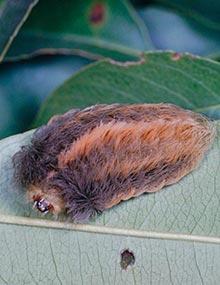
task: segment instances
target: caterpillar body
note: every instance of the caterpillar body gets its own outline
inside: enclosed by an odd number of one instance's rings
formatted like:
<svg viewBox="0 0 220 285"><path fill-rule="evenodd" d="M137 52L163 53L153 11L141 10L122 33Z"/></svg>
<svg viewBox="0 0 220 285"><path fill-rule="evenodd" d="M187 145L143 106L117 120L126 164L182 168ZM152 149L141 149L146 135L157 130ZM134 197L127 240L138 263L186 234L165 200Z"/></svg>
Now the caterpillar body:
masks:
<svg viewBox="0 0 220 285"><path fill-rule="evenodd" d="M61 212L65 212L75 221L83 221L123 201L139 195L145 192L155 192L166 186L174 183L193 170L199 163L214 138L215 130L213 123L203 116L188 110L183 109L174 105L162 104L104 105L97 105L81 110L71 110L63 115L53 117L47 124L36 130L29 145L24 146L14 155L13 160L15 168L15 177L27 190L28 200L33 201L38 210L44 213L51 212L57 215Z"/></svg>

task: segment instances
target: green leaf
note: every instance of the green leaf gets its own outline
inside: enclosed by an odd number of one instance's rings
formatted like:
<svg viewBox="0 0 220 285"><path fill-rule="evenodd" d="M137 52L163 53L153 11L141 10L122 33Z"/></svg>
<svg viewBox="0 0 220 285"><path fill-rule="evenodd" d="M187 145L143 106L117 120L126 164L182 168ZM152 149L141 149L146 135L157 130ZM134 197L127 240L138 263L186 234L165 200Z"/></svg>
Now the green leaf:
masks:
<svg viewBox="0 0 220 285"><path fill-rule="evenodd" d="M0 142L0 240L0 274L1 284L42 284L42 279L45 284L177 284L218 284L219 280L220 242L220 213L219 208L220 194L218 190L220 186L220 122L216 122L217 136L213 146L197 170L188 175L179 182L156 193L142 196L122 203L107 211L89 224L70 224L66 222L52 221L44 219L36 219L37 215L25 201L23 189L19 189L14 183L11 157L20 147L30 141L32 131L5 139ZM128 248L134 255L135 259L135 264L126 270L121 270L121 253Z"/></svg>
<svg viewBox="0 0 220 285"><path fill-rule="evenodd" d="M106 56L122 60L137 58L140 54L140 50L152 48L152 45L148 35L148 32L144 24L130 4L125 0L115 1L108 0L96 1L92 0L84 1L73 1L65 0L61 2L58 0L45 0L40 2L38 6L33 11L10 50L8 56L16 57L21 55L28 54L44 49L45 53L52 48L62 52L75 52L77 49L104 56Z"/></svg>
<svg viewBox="0 0 220 285"><path fill-rule="evenodd" d="M157 52L155 53L146 53L139 63L126 63L122 64L112 61L105 60L86 67L69 79L50 96L46 100L39 113L36 121L36 125L40 125L46 122L52 115L65 112L71 108L80 107L84 107L99 103L113 103L117 102L121 103L160 102L170 102L195 111L204 113L213 118L220 118L220 96L219 92L220 86L220 64L213 61L185 54L179 54L168 52Z"/></svg>
<svg viewBox="0 0 220 285"><path fill-rule="evenodd" d="M209 26L204 23L203 22L191 17L186 13L180 13L174 9L166 8L156 5L149 5L139 10L139 13L149 30L150 35L153 42L156 48L164 50L166 49L173 50L180 52L190 52L195 54L207 56L214 55L219 52L220 48L220 29L217 29L217 26Z"/></svg>
<svg viewBox="0 0 220 285"><path fill-rule="evenodd" d="M1 0L0 5L0 62L2 61L10 46L13 40L17 34L19 30L30 13L33 7L37 4L38 0L23 0L15 1L5 0Z"/></svg>
<svg viewBox="0 0 220 285"><path fill-rule="evenodd" d="M14 62L5 62L0 65L0 123L0 138L4 137L27 130L33 122L40 107L40 105L45 98L66 79L82 67L91 61L81 57L71 56L42 56L31 59Z"/></svg>

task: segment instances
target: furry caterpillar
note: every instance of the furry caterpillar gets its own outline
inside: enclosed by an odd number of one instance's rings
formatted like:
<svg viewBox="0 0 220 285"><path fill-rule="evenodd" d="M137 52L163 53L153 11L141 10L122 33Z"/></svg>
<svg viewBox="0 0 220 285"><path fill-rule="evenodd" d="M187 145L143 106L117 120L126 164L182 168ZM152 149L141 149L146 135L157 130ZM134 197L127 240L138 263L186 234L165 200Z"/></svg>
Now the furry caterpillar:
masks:
<svg viewBox="0 0 220 285"><path fill-rule="evenodd" d="M48 124L37 129L33 136L30 145L24 146L13 157L16 178L27 190L28 199L34 203L38 210L44 213L50 212L57 214L64 211L75 221L83 221L102 211L130 198L140 195L145 192L155 192L167 185L175 183L195 168L212 142L215 134L215 129L212 123L201 115L170 104L146 104L126 105L114 104L112 105L98 105L82 110L72 110L62 115L53 117Z"/></svg>

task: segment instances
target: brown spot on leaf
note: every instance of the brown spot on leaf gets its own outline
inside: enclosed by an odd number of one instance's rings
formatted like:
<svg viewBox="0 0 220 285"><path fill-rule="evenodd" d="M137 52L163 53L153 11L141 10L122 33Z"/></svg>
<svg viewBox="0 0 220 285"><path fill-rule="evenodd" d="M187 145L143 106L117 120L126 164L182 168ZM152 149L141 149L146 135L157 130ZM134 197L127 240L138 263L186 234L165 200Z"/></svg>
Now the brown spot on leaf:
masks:
<svg viewBox="0 0 220 285"><path fill-rule="evenodd" d="M183 56L181 54L176 52L177 53L173 53L171 57L172 60L177 61Z"/></svg>
<svg viewBox="0 0 220 285"><path fill-rule="evenodd" d="M121 260L120 264L122 269L125 270L129 267L127 266L131 266L134 265L135 261L135 258L133 252L132 252L127 249L125 250L121 253Z"/></svg>
<svg viewBox="0 0 220 285"><path fill-rule="evenodd" d="M92 24L97 25L101 24L104 20L105 14L105 8L104 4L100 3L96 3L96 4L92 6L89 16L89 20Z"/></svg>

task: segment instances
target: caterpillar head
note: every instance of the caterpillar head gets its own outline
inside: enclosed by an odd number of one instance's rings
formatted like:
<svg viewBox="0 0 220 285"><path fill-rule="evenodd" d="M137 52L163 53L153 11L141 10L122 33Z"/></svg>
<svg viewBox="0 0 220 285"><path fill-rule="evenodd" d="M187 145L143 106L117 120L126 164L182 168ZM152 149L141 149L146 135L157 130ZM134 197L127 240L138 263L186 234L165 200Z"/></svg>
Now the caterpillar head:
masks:
<svg viewBox="0 0 220 285"><path fill-rule="evenodd" d="M29 201L33 203L33 207L43 214L45 215L49 213L56 215L57 215L64 211L64 204L63 200L55 189L45 189L45 187L39 186L39 187L32 185L30 185L27 190L27 198Z"/></svg>
<svg viewBox="0 0 220 285"><path fill-rule="evenodd" d="M47 214L47 213L52 211L54 207L53 206L49 201L45 199L40 197L36 197L35 199L34 197L34 207L40 211L41 213L46 214Z"/></svg>

